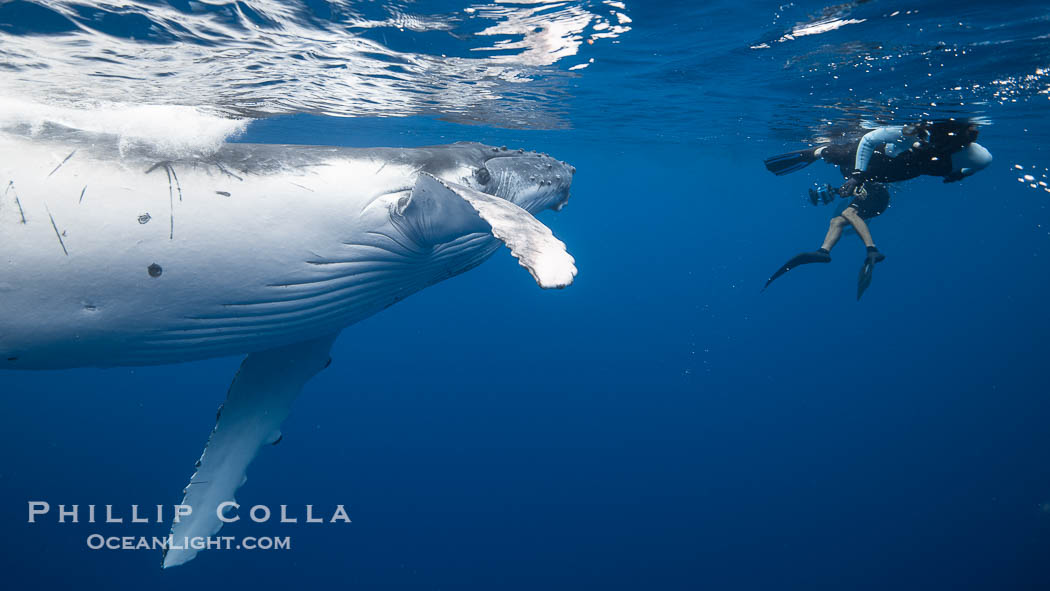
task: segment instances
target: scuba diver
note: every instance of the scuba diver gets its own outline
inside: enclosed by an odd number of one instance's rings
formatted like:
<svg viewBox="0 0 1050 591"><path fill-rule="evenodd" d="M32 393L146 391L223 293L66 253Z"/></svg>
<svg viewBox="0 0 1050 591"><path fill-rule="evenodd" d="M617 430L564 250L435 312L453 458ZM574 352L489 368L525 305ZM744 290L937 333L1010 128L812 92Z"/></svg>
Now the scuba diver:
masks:
<svg viewBox="0 0 1050 591"><path fill-rule="evenodd" d="M873 241L867 221L881 214L888 208L890 196L885 184L907 180L923 175L943 177L943 183L959 181L987 167L993 159L988 150L976 142L978 133L977 124L966 120L939 120L901 126L885 126L874 129L852 143L823 145L771 157L765 160L766 168L778 176L797 171L820 159L839 167L846 181L837 189L829 185L809 191L811 204L830 204L837 197L851 199L849 205L830 221L830 226L822 245L817 251L801 253L780 267L766 282L763 291L776 279L795 267L806 264L831 262L830 251L838 241L847 225L852 226L866 246L867 252L858 279L857 300L871 283L874 266L885 258Z"/></svg>

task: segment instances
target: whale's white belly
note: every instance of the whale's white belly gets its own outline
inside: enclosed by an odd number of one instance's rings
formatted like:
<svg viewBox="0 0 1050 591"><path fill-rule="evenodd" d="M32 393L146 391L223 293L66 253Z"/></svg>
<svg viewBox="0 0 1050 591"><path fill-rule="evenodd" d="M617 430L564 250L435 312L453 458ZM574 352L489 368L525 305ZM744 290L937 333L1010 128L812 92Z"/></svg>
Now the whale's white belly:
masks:
<svg viewBox="0 0 1050 591"><path fill-rule="evenodd" d="M0 152L10 156L0 163L0 265L0 363L28 368L151 364L255 351L314 338L362 319L435 282L482 262L500 243L488 233L474 233L435 247L418 246L391 222L391 206L412 187L404 183L419 171L380 161L334 158L322 164L247 174L215 164L163 164L138 167L118 159L96 159L86 151L4 137Z"/></svg>

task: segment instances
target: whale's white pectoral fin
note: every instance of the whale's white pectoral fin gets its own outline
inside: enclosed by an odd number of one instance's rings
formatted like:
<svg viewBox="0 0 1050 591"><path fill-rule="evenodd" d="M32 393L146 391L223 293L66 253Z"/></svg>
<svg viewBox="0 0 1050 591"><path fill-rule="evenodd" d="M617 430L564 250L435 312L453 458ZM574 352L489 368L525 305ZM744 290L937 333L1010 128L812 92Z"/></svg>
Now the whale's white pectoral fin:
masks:
<svg viewBox="0 0 1050 591"><path fill-rule="evenodd" d="M568 252L564 243L555 237L550 229L524 209L509 201L453 183L445 183L446 187L468 202L473 208L491 227L492 234L506 245L521 265L527 269L539 285L544 288L564 288L572 283L577 272L574 259Z"/></svg>
<svg viewBox="0 0 1050 591"><path fill-rule="evenodd" d="M171 532L172 548L165 551L162 564L164 568L179 565L193 559L198 552L185 543L188 538L213 536L223 525L216 511L221 503L234 500L234 494L244 481L247 468L261 446L276 443L280 437L280 425L289 413L292 401L297 397L305 383L328 364L331 346L338 332L321 338L248 355L238 371L217 416L217 421L187 489L182 504L191 508L191 513L174 523Z"/></svg>
<svg viewBox="0 0 1050 591"><path fill-rule="evenodd" d="M567 252L565 244L553 236L551 230L527 211L507 200L458 184L443 180L424 172L419 174L409 202L399 206L399 213L405 217L423 239L431 244L443 242L471 232L489 231L506 245L522 266L526 268L542 288L562 288L571 284L577 272L574 258Z"/></svg>

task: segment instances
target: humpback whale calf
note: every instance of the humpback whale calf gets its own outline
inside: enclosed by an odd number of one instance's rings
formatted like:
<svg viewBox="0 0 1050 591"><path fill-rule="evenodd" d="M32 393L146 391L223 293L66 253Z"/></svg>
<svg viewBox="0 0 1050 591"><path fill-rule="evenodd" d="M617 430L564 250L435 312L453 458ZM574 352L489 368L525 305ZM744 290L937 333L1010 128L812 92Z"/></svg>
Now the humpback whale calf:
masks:
<svg viewBox="0 0 1050 591"><path fill-rule="evenodd" d="M329 350L338 332L428 286L477 266L504 244L542 288L563 288L572 282L577 270L564 245L533 214L565 205L575 169L545 154L467 143L410 149L228 144L206 153L173 155L156 148L124 145L117 137L56 128L0 132L0 369L47 369L163 364L245 353L196 470L183 494L192 513L172 525L173 540L214 535L222 525L215 508L233 497L258 449L280 439L280 425L306 381L330 363ZM198 551L186 546L166 550L164 568L191 561Z"/></svg>

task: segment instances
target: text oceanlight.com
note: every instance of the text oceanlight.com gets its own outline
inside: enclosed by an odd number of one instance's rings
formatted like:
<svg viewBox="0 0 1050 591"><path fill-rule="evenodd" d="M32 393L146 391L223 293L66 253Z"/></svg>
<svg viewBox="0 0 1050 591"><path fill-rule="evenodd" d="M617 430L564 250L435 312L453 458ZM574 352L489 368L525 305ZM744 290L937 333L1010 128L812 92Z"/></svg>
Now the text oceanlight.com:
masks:
<svg viewBox="0 0 1050 591"><path fill-rule="evenodd" d="M233 536L189 537L178 539L172 536L158 537L134 536L105 536L96 533L88 536L86 541L87 547L93 550L183 550L187 549L200 550L286 550L291 548L291 536L268 536L256 537L248 536L239 539Z"/></svg>

